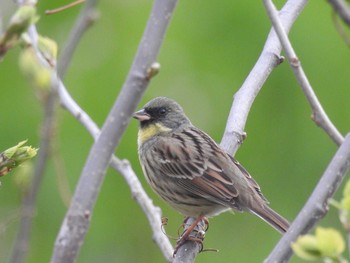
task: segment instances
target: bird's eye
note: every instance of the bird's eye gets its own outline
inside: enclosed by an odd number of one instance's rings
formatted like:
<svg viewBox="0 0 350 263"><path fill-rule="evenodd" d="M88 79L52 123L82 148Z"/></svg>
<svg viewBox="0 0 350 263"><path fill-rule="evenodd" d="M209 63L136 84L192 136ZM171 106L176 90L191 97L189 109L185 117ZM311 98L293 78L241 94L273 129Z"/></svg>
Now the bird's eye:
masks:
<svg viewBox="0 0 350 263"><path fill-rule="evenodd" d="M159 114L164 115L166 113L166 109L164 108L160 108L159 110Z"/></svg>

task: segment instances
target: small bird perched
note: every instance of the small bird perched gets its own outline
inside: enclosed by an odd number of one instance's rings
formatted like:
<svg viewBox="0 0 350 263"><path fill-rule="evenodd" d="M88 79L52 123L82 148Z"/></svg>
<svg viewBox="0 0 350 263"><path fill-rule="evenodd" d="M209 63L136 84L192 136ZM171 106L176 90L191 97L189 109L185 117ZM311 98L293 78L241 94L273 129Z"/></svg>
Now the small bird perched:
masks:
<svg viewBox="0 0 350 263"><path fill-rule="evenodd" d="M146 104L141 110L134 113L133 117L139 120L140 124L138 136L138 150L140 162L147 181L155 192L175 209L185 216L199 218L210 217L231 209L238 211L248 211L256 215L282 233L286 232L289 226L289 222L270 208L267 201L261 192L259 186L246 170L233 158L229 155L210 137L192 124L179 104L169 98L157 97Z"/></svg>

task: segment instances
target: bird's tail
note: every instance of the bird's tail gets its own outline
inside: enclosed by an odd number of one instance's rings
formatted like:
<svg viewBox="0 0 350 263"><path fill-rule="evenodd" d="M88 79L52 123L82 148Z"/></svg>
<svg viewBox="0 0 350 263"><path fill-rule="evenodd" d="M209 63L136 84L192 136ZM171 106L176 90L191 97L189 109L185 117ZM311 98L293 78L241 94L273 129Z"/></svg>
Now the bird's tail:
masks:
<svg viewBox="0 0 350 263"><path fill-rule="evenodd" d="M261 205L263 206L255 206L254 209L250 209L250 213L251 212L259 217L281 233L284 234L287 230L289 227L289 222L272 209L266 205Z"/></svg>

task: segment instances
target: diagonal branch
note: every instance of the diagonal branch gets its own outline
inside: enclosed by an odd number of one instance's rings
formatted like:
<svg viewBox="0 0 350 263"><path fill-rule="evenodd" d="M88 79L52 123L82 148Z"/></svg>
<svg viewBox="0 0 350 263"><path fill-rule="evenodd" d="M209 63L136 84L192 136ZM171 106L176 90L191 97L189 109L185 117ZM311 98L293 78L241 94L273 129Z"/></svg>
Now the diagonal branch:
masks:
<svg viewBox="0 0 350 263"><path fill-rule="evenodd" d="M267 263L280 262L287 262L290 258L292 256L291 243L295 241L299 235L307 233L327 212L329 202L347 173L350 167L350 134L348 134L333 158L308 200L294 221L285 235L280 240L266 260L263 262Z"/></svg>
<svg viewBox="0 0 350 263"><path fill-rule="evenodd" d="M234 94L234 99L228 118L224 134L220 144L228 153L233 155L237 151L245 136L244 129L250 109L255 99L266 80L276 66L281 63L280 54L282 47L273 29L271 30L265 43L264 48L259 58L247 77L240 89ZM307 3L307 0L288 0L281 10L279 16L287 33Z"/></svg>
<svg viewBox="0 0 350 263"><path fill-rule="evenodd" d="M343 137L330 120L319 101L309 82L307 77L295 52L291 44L280 20L276 8L271 0L264 0L265 7L275 30L285 51L287 57L293 71L306 97L310 104L313 111L313 115L312 116L317 125L321 127L331 138L338 146L343 142Z"/></svg>
<svg viewBox="0 0 350 263"><path fill-rule="evenodd" d="M155 62L168 25L173 11L176 4L176 0L155 0L148 23L132 66L126 81L115 103L104 124L100 134L92 147L78 183L71 205L67 213L57 237L51 262L75 262L80 249L90 224L91 215L110 160L115 149L119 142L121 137L149 82L149 77L147 72L151 65Z"/></svg>
<svg viewBox="0 0 350 263"><path fill-rule="evenodd" d="M350 26L350 9L348 4L343 0L328 0L328 1L333 8L336 13L342 18L342 20Z"/></svg>

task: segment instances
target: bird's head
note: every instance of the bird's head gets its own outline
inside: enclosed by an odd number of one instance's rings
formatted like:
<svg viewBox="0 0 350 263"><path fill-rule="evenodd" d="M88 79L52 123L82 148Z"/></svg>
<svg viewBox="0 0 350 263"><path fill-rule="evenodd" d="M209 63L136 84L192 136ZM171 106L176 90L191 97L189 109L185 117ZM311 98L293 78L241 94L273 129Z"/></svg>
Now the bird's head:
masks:
<svg viewBox="0 0 350 263"><path fill-rule="evenodd" d="M173 100L165 97L157 97L150 101L140 110L134 113L133 117L139 120L140 124L140 128L139 139L142 143L152 137L156 135L166 134L170 132L178 129L185 125L189 125L191 124L180 105Z"/></svg>

